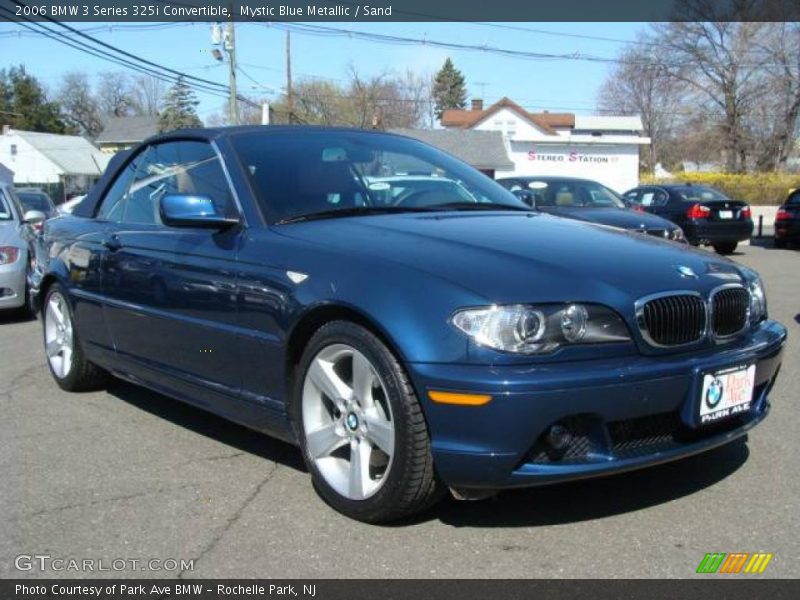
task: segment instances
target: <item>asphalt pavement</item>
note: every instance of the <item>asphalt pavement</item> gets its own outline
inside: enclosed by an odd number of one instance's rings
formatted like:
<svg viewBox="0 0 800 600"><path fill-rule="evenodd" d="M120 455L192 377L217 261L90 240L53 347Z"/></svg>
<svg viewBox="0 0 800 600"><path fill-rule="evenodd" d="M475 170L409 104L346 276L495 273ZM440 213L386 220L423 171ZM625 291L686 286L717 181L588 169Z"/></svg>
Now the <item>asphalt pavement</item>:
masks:
<svg viewBox="0 0 800 600"><path fill-rule="evenodd" d="M474 503L447 501L411 522L381 527L356 523L336 513L317 497L295 448L128 383L116 382L106 391L81 394L63 393L50 378L42 349L40 322L0 317L0 577L118 577L143 576L304 578L511 577L692 577L706 552L768 552L774 555L763 577L800 577L800 393L800 251L746 245L732 258L761 272L766 284L770 314L791 330L782 370L771 396L772 415L751 433L748 441L660 467L614 477L545 488L506 492L491 500ZM41 570L39 564L69 568L71 563L49 563L54 559L93 560L94 569L124 567L124 571ZM192 560L192 569L143 570L139 560ZM24 558L45 555L51 559Z"/></svg>

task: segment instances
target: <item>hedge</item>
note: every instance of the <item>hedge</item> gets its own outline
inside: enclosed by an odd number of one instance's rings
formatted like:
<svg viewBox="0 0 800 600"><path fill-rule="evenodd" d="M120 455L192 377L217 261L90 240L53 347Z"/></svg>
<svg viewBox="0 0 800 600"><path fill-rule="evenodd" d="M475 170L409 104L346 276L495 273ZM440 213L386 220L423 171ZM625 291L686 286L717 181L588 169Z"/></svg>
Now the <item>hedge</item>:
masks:
<svg viewBox="0 0 800 600"><path fill-rule="evenodd" d="M800 188L800 174L773 173L734 174L728 173L690 173L679 175L669 179L657 179L649 174L642 174L641 179L641 184L675 183L688 182L695 184L713 186L734 199L743 200L753 205L777 205L784 202L790 190L794 188Z"/></svg>

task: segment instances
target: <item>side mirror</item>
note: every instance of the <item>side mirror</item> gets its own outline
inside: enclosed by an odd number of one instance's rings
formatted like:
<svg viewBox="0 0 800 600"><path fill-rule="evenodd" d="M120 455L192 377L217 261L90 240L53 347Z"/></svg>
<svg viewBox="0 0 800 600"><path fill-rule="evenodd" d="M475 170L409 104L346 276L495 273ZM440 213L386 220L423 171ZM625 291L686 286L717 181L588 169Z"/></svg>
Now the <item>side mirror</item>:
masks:
<svg viewBox="0 0 800 600"><path fill-rule="evenodd" d="M159 210L162 221L165 225L175 227L223 229L239 223L238 219L226 217L218 214L211 198L204 195L172 194L164 196L159 203Z"/></svg>
<svg viewBox="0 0 800 600"><path fill-rule="evenodd" d="M34 226L39 225L44 222L47 218L46 214L40 211L36 210L30 210L24 213L23 222Z"/></svg>
<svg viewBox="0 0 800 600"><path fill-rule="evenodd" d="M535 196L531 191L523 189L519 189L512 192L516 197L525 203L533 208L536 208L535 203Z"/></svg>

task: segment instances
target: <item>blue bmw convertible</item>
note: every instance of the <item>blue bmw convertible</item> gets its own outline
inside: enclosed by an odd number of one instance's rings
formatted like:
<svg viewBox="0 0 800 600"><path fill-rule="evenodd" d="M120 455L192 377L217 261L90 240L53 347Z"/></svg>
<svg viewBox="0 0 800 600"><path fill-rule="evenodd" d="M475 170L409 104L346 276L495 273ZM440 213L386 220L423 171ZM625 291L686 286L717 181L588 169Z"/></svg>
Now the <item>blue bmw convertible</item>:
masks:
<svg viewBox="0 0 800 600"><path fill-rule="evenodd" d="M346 515L366 522L383 522L419 512L450 490L457 498L479 498L504 488L547 484L646 467L705 451L741 437L766 416L786 336L785 327L768 318L764 288L756 273L726 259L670 241L532 211L507 190L451 156L413 139L376 132L298 127L241 127L180 131L155 137L115 157L101 180L73 213L46 222L33 294L42 314L45 353L55 382L66 391L96 388L115 375L299 446L316 489L326 502Z"/></svg>

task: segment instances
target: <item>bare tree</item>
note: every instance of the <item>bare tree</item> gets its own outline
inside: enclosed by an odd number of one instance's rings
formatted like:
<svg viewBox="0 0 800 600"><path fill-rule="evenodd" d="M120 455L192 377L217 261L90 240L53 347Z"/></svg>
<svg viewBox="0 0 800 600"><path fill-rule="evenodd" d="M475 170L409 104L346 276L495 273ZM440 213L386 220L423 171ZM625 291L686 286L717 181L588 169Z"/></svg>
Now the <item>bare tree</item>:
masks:
<svg viewBox="0 0 800 600"><path fill-rule="evenodd" d="M119 72L105 72L100 74L97 92L97 97L100 108L103 114L107 116L119 117L128 116L133 114L135 105L134 96L130 79L125 73Z"/></svg>
<svg viewBox="0 0 800 600"><path fill-rule="evenodd" d="M135 78L130 89L130 98L133 110L137 115L156 116L158 115L162 107L167 89L166 84L161 80L149 75L140 75Z"/></svg>
<svg viewBox="0 0 800 600"><path fill-rule="evenodd" d="M643 33L638 41L621 53L618 64L607 77L600 90L598 101L598 111L608 114L636 115L641 117L645 133L651 140L645 164L651 172L658 162L671 163L676 126L680 120L682 103L685 97L685 85L670 76L664 65L660 62L656 47L649 44Z"/></svg>
<svg viewBox="0 0 800 600"><path fill-rule="evenodd" d="M769 63L764 67L766 72L757 110L751 128L755 145L755 164L759 170L774 170L784 166L794 146L800 122L800 22L771 23L764 45L760 44L754 49L759 50L769 57Z"/></svg>
<svg viewBox="0 0 800 600"><path fill-rule="evenodd" d="M94 139L103 129L103 124L98 103L93 93L89 79L85 73L77 72L72 72L64 75L57 96L64 115L69 124L81 134Z"/></svg>
<svg viewBox="0 0 800 600"><path fill-rule="evenodd" d="M295 122L324 125L344 125L353 127L386 129L400 127L415 127L425 125L432 106L429 78L408 72L400 76L384 73L368 77L362 76L355 68L350 67L348 81L343 85L327 80L314 79L297 82L293 88L294 105L293 114ZM288 122L288 104L284 95L272 104L276 122Z"/></svg>

